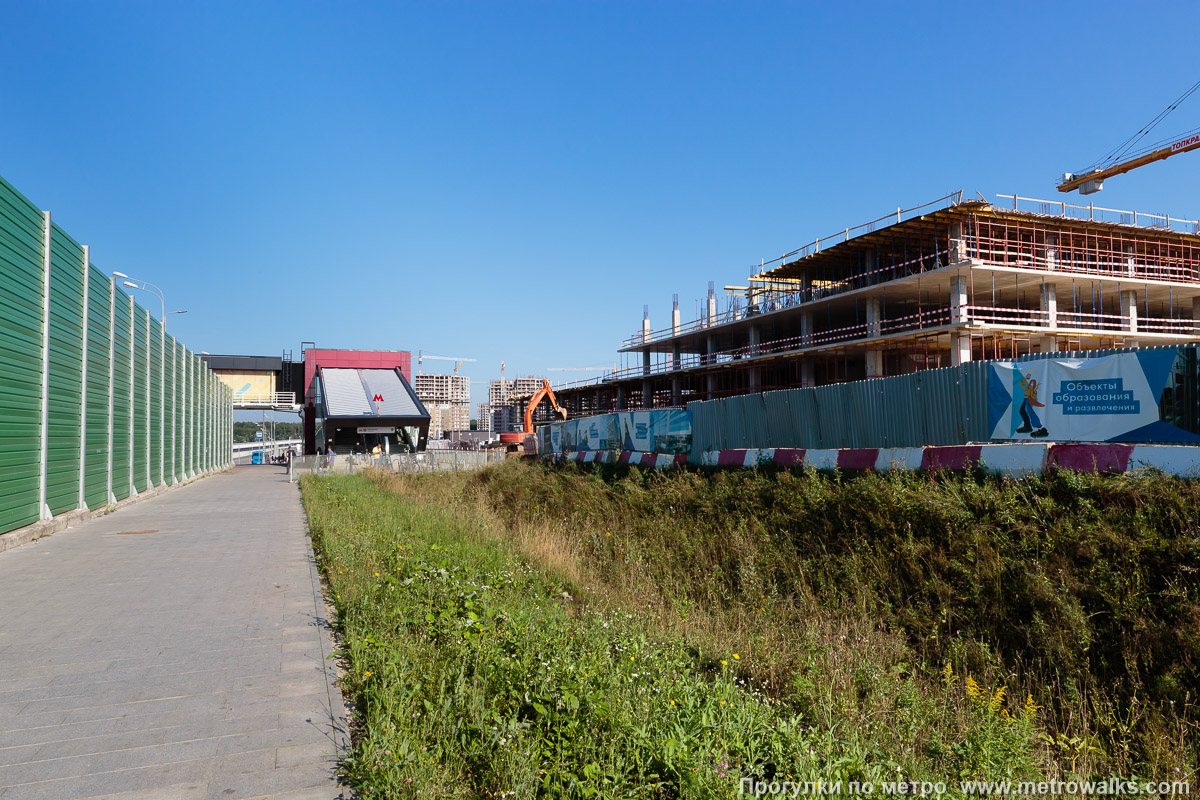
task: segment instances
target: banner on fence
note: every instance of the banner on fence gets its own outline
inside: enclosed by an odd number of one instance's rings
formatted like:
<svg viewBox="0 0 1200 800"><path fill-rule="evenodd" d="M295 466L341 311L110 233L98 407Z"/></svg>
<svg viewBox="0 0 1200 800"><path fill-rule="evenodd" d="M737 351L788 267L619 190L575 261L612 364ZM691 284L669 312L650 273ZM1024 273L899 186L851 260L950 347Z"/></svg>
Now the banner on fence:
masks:
<svg viewBox="0 0 1200 800"><path fill-rule="evenodd" d="M1012 361L992 363L989 378L989 425L992 440L1144 441L1199 442L1200 437L1161 420L1159 404L1166 387L1173 385L1177 350L1171 347L1095 358Z"/></svg>
<svg viewBox="0 0 1200 800"><path fill-rule="evenodd" d="M617 449L619 440L617 414L604 414L583 419L579 421L579 449L595 451Z"/></svg>
<svg viewBox="0 0 1200 800"><path fill-rule="evenodd" d="M550 452L622 450L671 454L690 453L692 438L691 411L682 409L610 413L548 425Z"/></svg>
<svg viewBox="0 0 1200 800"><path fill-rule="evenodd" d="M623 412L616 414L622 450L676 454L689 452L691 444L691 412L683 409L670 409L666 410Z"/></svg>

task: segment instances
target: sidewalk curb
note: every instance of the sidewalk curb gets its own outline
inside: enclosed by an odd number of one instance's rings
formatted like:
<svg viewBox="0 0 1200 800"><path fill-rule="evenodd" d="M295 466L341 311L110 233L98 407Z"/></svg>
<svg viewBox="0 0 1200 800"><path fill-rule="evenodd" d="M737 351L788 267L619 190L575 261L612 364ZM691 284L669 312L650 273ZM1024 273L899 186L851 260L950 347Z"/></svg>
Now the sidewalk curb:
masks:
<svg viewBox="0 0 1200 800"><path fill-rule="evenodd" d="M338 673L336 661L331 656L335 649L334 630L326 611L327 607L314 550L306 512L302 509L305 541L313 592L314 612L318 626L323 631L320 638L322 662L328 696L335 750L339 764L349 755L351 747L348 719L345 710L345 700L337 683ZM330 800L349 800L352 796L344 786L338 797ZM290 485L294 486L299 496L299 486L289 481Z"/></svg>

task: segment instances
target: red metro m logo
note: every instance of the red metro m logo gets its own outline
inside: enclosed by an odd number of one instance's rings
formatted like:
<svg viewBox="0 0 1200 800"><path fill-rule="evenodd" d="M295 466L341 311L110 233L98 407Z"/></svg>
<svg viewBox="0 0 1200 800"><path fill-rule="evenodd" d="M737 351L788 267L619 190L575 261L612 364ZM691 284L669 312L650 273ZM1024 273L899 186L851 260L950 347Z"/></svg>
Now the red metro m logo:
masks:
<svg viewBox="0 0 1200 800"><path fill-rule="evenodd" d="M373 398L373 402L383 402L384 400L383 396L380 394L375 394Z"/></svg>

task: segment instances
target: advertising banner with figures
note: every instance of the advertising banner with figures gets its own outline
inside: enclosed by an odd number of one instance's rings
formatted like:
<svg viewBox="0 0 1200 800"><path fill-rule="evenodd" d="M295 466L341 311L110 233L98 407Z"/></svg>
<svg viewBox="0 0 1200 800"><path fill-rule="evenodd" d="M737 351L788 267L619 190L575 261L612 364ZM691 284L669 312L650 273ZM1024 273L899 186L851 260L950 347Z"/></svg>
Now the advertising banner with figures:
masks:
<svg viewBox="0 0 1200 800"><path fill-rule="evenodd" d="M1160 419L1160 402L1166 389L1174 387L1177 348L1160 348L1087 359L1039 359L992 363L988 384L989 427L992 440L1113 441L1200 442L1200 437Z"/></svg>
<svg viewBox="0 0 1200 800"><path fill-rule="evenodd" d="M686 454L691 450L692 434L691 411L683 409L624 412L598 415L549 425L550 447L553 452L584 450L622 450L671 454Z"/></svg>

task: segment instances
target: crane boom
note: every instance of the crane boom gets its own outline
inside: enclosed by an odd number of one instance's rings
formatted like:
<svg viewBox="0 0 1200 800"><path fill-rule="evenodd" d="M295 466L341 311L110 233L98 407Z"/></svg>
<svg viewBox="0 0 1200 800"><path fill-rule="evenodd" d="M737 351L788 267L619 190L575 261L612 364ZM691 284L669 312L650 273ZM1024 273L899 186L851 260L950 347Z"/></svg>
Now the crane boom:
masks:
<svg viewBox="0 0 1200 800"><path fill-rule="evenodd" d="M1068 192L1080 189L1082 194L1089 194L1102 189L1102 183L1106 178L1125 173L1142 166L1179 154L1200 148L1200 133L1195 133L1163 147L1103 169L1099 169L1080 175L1067 174L1057 188L1061 192Z"/></svg>

